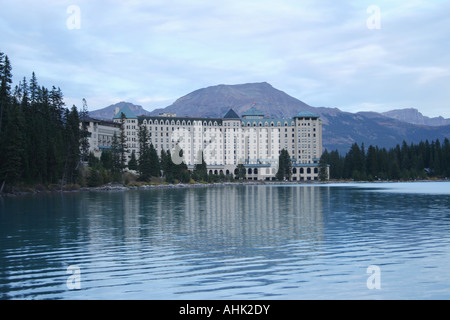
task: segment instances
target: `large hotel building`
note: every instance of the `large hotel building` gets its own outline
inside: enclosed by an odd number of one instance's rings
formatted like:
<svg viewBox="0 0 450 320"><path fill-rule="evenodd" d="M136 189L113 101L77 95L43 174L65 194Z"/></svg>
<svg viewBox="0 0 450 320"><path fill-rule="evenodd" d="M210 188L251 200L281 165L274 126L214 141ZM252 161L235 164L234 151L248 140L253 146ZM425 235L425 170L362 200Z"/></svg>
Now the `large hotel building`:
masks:
<svg viewBox="0 0 450 320"><path fill-rule="evenodd" d="M129 154L134 151L137 157L139 156L139 145L138 134L139 126L145 125L149 133L150 141L158 152L171 150L174 162L185 162L189 169L193 169L196 163L201 163L202 156L210 173L227 175L236 173L238 164L244 164L246 171L246 178L250 180L274 180L278 169L278 161L281 150L287 150L292 159L292 181L305 181L318 180L319 166L319 160L322 154L322 123L318 115L310 112L301 112L291 119L283 119L265 118L263 114L254 108L250 109L240 117L231 109L221 118L178 117L174 114L161 114L157 116L136 116L127 106L120 110L116 110L114 118L115 127L108 123L106 128L101 129L101 123L97 123L97 131L109 132L108 136L99 134L91 136L91 148L95 144L94 153L110 146L114 128L117 135L120 127L122 112L125 116L124 130L127 138L127 145ZM183 158L178 157L180 149L183 150ZM88 127L92 129L93 122Z"/></svg>

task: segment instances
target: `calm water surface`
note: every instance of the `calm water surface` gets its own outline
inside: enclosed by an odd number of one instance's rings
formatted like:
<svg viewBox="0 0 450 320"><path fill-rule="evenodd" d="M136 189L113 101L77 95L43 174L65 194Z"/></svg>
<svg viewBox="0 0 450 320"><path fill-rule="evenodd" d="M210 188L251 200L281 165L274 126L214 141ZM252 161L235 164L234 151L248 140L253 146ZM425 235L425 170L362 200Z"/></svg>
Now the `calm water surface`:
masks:
<svg viewBox="0 0 450 320"><path fill-rule="evenodd" d="M119 192L88 192L17 197L0 199L0 299L9 299L450 299L450 182L428 182L430 183L364 184L219 186L213 187L161 189ZM369 290L367 268L373 264L379 267L380 289ZM80 290L70 290L67 285L69 265L79 267Z"/></svg>

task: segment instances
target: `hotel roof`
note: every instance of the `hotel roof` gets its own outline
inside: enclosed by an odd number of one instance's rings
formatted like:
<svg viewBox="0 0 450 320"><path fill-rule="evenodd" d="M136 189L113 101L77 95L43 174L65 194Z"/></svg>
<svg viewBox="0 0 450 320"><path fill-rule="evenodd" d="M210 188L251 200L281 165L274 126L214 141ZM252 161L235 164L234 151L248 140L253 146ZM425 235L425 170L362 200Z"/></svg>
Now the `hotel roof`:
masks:
<svg viewBox="0 0 450 320"><path fill-rule="evenodd" d="M260 111L253 107L251 108L244 113L243 116L264 116L264 114Z"/></svg>
<svg viewBox="0 0 450 320"><path fill-rule="evenodd" d="M302 111L298 113L295 117L296 118L319 118L320 116L316 114L309 111Z"/></svg>
<svg viewBox="0 0 450 320"><path fill-rule="evenodd" d="M113 119L119 119L121 118L121 114L124 113L125 117L128 119L137 119L137 116L130 110L128 106L124 106L114 117Z"/></svg>
<svg viewBox="0 0 450 320"><path fill-rule="evenodd" d="M233 109L231 109L224 115L223 119L240 119L240 118Z"/></svg>

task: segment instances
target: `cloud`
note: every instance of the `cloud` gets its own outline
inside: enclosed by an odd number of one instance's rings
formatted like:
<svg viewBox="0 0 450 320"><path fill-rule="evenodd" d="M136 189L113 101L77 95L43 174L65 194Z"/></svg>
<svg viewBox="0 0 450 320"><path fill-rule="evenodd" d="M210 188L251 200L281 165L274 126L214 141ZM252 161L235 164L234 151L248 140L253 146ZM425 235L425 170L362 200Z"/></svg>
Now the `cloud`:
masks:
<svg viewBox="0 0 450 320"><path fill-rule="evenodd" d="M369 16L367 9L373 2L293 0L271 1L267 0L229 1L222 2L201 0L144 1L132 0L91 1L86 0L68 1L47 0L42 2L21 0L2 3L0 26L2 30L2 51L9 55L13 63L15 79L20 79L35 71L43 85L59 85L68 99L75 101L85 98L99 108L107 105L115 99L141 103L147 110L165 106L168 102L199 88L224 83L231 84L266 81L311 105L347 108L368 103L376 107L387 105L407 107L412 104L419 109L434 108L450 118L446 104L450 97L441 82L448 81L450 62L447 54L450 25L446 15L450 6L444 1L377 1L381 16L381 30L369 30L365 24ZM67 28L68 8L71 4L80 7L80 29L71 30Z"/></svg>

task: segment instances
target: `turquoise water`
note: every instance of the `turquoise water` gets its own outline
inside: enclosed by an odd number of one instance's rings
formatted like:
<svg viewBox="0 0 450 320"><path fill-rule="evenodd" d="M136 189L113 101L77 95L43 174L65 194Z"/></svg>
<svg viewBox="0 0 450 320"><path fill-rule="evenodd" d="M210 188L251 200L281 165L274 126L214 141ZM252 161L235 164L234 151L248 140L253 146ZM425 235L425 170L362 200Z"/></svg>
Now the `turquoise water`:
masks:
<svg viewBox="0 0 450 320"><path fill-rule="evenodd" d="M236 185L210 187L51 194L0 199L0 299L297 299L450 299L450 182L420 183L327 184L321 185ZM378 274L368 273L369 265L378 267ZM379 287L369 289L372 279L376 279Z"/></svg>

